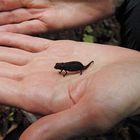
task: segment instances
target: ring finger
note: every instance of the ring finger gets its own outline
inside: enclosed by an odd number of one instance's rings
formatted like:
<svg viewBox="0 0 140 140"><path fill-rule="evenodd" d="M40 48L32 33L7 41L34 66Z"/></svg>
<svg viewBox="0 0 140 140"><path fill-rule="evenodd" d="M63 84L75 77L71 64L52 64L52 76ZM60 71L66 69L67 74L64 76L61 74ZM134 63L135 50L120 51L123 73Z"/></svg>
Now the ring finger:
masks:
<svg viewBox="0 0 140 140"><path fill-rule="evenodd" d="M8 78L19 81L20 80L22 79L24 75L24 71L22 70L22 66L19 66L11 64L4 62L0 62L0 77Z"/></svg>

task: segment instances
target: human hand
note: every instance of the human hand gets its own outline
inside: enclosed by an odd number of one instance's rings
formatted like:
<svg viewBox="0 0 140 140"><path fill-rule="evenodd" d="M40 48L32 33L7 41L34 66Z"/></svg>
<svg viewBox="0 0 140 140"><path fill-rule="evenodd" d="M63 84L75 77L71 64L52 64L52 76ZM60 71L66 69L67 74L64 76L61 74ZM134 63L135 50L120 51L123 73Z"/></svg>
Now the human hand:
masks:
<svg viewBox="0 0 140 140"><path fill-rule="evenodd" d="M72 136L84 134L96 134L104 132L124 118L134 114L138 113L140 95L139 97L140 62L139 61L140 57L139 52L134 51L122 48L105 45L93 44L70 41L52 41L28 36L9 33L1 33L0 40L0 45L15 47L13 48L0 47L0 103L16 106L32 112L36 112L49 115L42 118L30 126L23 134L19 140L44 140L49 139L62 140ZM86 64L93 59L95 61L94 65L91 65L88 69L83 72L83 75L75 74L68 74L65 78L61 75L53 68L56 62L70 61L73 60L80 61Z"/></svg>
<svg viewBox="0 0 140 140"><path fill-rule="evenodd" d="M0 17L0 31L17 32L15 33L29 34L41 32L45 32L49 30L53 30L67 28L73 27L85 24L96 21L99 19L112 13L112 2L109 0L85 0L87 1L81 0L50 0L18 0L13 0L15 1L7 0L1 0L0 3L0 12L1 10Z"/></svg>

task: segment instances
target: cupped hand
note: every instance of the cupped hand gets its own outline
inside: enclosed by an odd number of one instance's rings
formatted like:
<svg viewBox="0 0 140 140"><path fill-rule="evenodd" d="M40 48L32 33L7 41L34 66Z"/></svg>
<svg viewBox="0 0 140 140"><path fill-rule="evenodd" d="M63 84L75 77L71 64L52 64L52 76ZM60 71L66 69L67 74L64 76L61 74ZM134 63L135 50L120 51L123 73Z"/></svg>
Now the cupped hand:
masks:
<svg viewBox="0 0 140 140"><path fill-rule="evenodd" d="M32 0L13 0L15 1L7 0L1 0L0 3L0 31L16 32L17 33L29 34L41 32L45 32L49 30L54 30L59 29L68 28L80 25L86 24L91 22L96 21L101 18L108 15L112 12L112 2L109 0L89 0L85 1L81 0Z"/></svg>
<svg viewBox="0 0 140 140"><path fill-rule="evenodd" d="M0 47L0 103L6 104L22 108L29 111L40 113L47 115L30 126L23 134L19 140L64 140L72 136L87 134L96 134L104 132L124 118L134 114L138 113L140 96L139 93L140 89L139 85L140 73L140 61L139 63L140 56L139 52L117 47L106 45L84 43L62 40L64 41L54 41L33 37L11 33L0 33L0 45L6 47ZM85 65L94 59L94 64L84 71L82 75L78 73L69 73L64 77L56 70L54 68L55 63L62 62L72 61L72 60L81 62ZM8 48L13 47L15 48Z"/></svg>

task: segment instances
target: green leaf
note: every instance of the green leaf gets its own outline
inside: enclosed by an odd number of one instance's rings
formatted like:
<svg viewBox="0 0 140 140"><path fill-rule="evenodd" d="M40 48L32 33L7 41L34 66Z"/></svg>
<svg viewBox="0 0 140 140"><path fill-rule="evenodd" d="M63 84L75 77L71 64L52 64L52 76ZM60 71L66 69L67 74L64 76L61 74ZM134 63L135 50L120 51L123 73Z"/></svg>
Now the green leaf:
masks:
<svg viewBox="0 0 140 140"><path fill-rule="evenodd" d="M93 31L92 27L89 25L85 27L85 32L90 33L94 32Z"/></svg>
<svg viewBox="0 0 140 140"><path fill-rule="evenodd" d="M94 36L86 34L84 34L83 41L86 42L93 43L95 39L94 40Z"/></svg>

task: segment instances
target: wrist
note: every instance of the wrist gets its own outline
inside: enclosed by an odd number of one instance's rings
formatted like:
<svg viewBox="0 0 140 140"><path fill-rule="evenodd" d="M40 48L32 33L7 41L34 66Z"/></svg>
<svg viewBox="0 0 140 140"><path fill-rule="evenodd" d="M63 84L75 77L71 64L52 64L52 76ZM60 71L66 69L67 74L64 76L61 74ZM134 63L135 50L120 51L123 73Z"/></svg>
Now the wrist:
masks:
<svg viewBox="0 0 140 140"><path fill-rule="evenodd" d="M132 69L132 72L129 74L133 76L130 78L131 82L131 86L133 87L131 87L133 92L131 93L134 98L133 99L132 105L133 107L133 111L130 115L130 116L139 115L140 115L140 88L139 84L140 80L140 63L139 61L140 57L137 57L134 62L134 63L130 69Z"/></svg>

